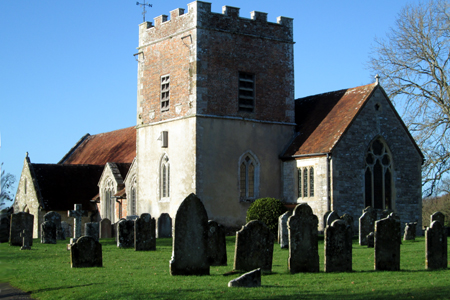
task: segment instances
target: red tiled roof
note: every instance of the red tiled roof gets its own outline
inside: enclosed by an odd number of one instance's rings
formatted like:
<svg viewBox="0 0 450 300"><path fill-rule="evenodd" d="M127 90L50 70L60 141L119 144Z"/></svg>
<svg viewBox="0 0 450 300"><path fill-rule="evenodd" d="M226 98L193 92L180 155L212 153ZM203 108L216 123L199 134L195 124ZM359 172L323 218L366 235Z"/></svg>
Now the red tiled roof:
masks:
<svg viewBox="0 0 450 300"><path fill-rule="evenodd" d="M295 112L297 127L299 134L285 152L284 157L297 155L330 153L334 147L360 110L363 105L372 93L377 85L374 83L368 85L321 94L298 99L295 102Z"/></svg>
<svg viewBox="0 0 450 300"><path fill-rule="evenodd" d="M136 155L136 131L135 126L119 130L93 135L87 135L81 139L79 143L58 163L62 164L81 164L104 165L108 162L125 163L131 163Z"/></svg>
<svg viewBox="0 0 450 300"><path fill-rule="evenodd" d="M53 210L57 211L66 210L72 210L75 204L82 204L82 210L96 210L95 206L90 201L98 192L98 182L103 171L104 166L94 165L72 165L50 164L33 164L30 165L41 198L40 202L45 210Z"/></svg>

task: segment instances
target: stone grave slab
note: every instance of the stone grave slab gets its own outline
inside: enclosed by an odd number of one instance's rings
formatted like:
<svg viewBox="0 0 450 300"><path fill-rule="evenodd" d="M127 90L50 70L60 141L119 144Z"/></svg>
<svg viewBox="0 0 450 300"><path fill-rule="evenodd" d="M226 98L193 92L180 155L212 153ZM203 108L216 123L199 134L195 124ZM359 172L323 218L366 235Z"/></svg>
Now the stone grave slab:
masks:
<svg viewBox="0 0 450 300"><path fill-rule="evenodd" d="M20 213L15 213L11 215L10 228L10 245L15 246L23 246L23 239L20 234L25 230L27 235L29 235L30 242L30 246L32 246L33 225L34 221L34 216L26 212L18 212Z"/></svg>
<svg viewBox="0 0 450 300"><path fill-rule="evenodd" d="M157 233L157 237L160 238L168 238L172 237L172 219L168 213L162 213L158 219Z"/></svg>
<svg viewBox="0 0 450 300"><path fill-rule="evenodd" d="M72 210L68 211L68 217L73 217L74 219L74 230L73 237L70 241L71 245L73 243L81 236L82 232L82 217L84 214L84 210L82 210L82 204L74 204L74 210Z"/></svg>
<svg viewBox="0 0 450 300"><path fill-rule="evenodd" d="M54 222L56 229L56 239L59 240L65 240L65 236L62 229L61 224L61 216L59 213L52 211L48 211L44 216L44 221Z"/></svg>
<svg viewBox="0 0 450 300"><path fill-rule="evenodd" d="M70 251L71 267L74 268L97 267L102 267L102 245L93 238L89 236L83 236L78 238L76 242L70 246Z"/></svg>
<svg viewBox="0 0 450 300"><path fill-rule="evenodd" d="M55 223L51 221L44 221L41 225L41 243L44 244L56 244L57 234L57 228Z"/></svg>
<svg viewBox="0 0 450 300"><path fill-rule="evenodd" d="M324 246L324 251L325 255L324 262L324 272L348 272L352 271L352 229L343 219L333 221L333 223L325 229Z"/></svg>
<svg viewBox="0 0 450 300"><path fill-rule="evenodd" d="M210 220L208 223L208 261L211 266L226 266L227 264L226 242L225 233L223 226L215 221Z"/></svg>
<svg viewBox="0 0 450 300"><path fill-rule="evenodd" d="M32 238L32 237L29 233L25 232L28 230L23 230L23 232L19 234L22 239L22 245L20 249L21 250L31 250Z"/></svg>
<svg viewBox="0 0 450 300"><path fill-rule="evenodd" d="M405 228L403 240L415 240L416 234L416 230L417 222L408 222L410 223L405 223Z"/></svg>
<svg viewBox="0 0 450 300"><path fill-rule="evenodd" d="M134 243L135 251L147 251L156 250L156 223L155 219L151 217L151 215L147 213L143 213L142 215L135 220L134 229Z"/></svg>
<svg viewBox="0 0 450 300"><path fill-rule="evenodd" d="M388 217L375 222L374 243L375 253L374 257L375 261L375 270L392 271L396 271L400 270L400 254L401 234L400 222L393 212Z"/></svg>
<svg viewBox="0 0 450 300"><path fill-rule="evenodd" d="M260 287L261 285L261 269L259 268L257 269L244 274L236 279L232 280L228 283L228 287Z"/></svg>
<svg viewBox="0 0 450 300"><path fill-rule="evenodd" d="M89 222L85 223L85 228L84 235L87 236L93 237L98 243L99 239L99 223L97 222Z"/></svg>
<svg viewBox="0 0 450 300"><path fill-rule="evenodd" d="M289 232L287 223L290 216L292 216L292 211L287 211L279 217L278 228L278 242L280 245L281 249L289 249Z"/></svg>
<svg viewBox="0 0 450 300"><path fill-rule="evenodd" d="M447 232L443 225L442 225L440 221L434 220L431 225L425 232L426 256L426 269L443 269L447 268L448 264L448 257Z"/></svg>
<svg viewBox="0 0 450 300"><path fill-rule="evenodd" d="M430 216L430 227L433 221L437 221L441 223L441 225L445 226L445 216L442 212L438 211L434 213Z"/></svg>
<svg viewBox="0 0 450 300"><path fill-rule="evenodd" d="M130 248L134 247L134 221L132 220L128 220L122 219L118 222L117 227L117 247L122 248Z"/></svg>
<svg viewBox="0 0 450 300"><path fill-rule="evenodd" d="M367 240L366 238L369 233L374 231L374 227L377 216L377 212L373 208L369 206L364 209L362 214L360 218L359 219L359 245L367 245Z"/></svg>
<svg viewBox="0 0 450 300"><path fill-rule="evenodd" d="M104 218L99 222L99 225L100 239L109 238L113 237L112 236L112 227L110 219Z"/></svg>

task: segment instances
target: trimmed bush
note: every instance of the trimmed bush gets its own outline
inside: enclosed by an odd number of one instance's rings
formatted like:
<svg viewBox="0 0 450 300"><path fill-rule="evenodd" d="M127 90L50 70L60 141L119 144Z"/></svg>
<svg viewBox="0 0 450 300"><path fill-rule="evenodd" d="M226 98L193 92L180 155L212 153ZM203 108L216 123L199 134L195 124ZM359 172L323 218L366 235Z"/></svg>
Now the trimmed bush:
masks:
<svg viewBox="0 0 450 300"><path fill-rule="evenodd" d="M254 201L250 206L247 211L246 220L247 223L253 220L259 220L265 223L275 236L277 236L278 220L279 216L288 210L286 208L281 201L275 198L261 198Z"/></svg>

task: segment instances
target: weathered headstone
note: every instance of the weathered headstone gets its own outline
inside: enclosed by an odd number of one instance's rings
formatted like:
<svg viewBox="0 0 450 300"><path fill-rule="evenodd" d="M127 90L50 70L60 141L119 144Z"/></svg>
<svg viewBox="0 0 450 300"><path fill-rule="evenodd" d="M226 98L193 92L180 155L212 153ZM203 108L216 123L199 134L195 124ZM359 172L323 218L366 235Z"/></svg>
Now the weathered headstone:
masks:
<svg viewBox="0 0 450 300"><path fill-rule="evenodd" d="M82 209L82 205L80 204L75 204L74 206L74 210L72 210L68 211L68 217L73 217L74 219L74 232L73 237L70 241L70 244L74 243L81 235L82 233L82 217L84 213Z"/></svg>
<svg viewBox="0 0 450 300"><path fill-rule="evenodd" d="M0 216L0 243L3 243L8 242L9 238L10 230L10 216L6 214Z"/></svg>
<svg viewBox="0 0 450 300"><path fill-rule="evenodd" d="M288 249L289 247L289 232L287 223L290 216L292 216L292 211L287 211L279 217L278 232L278 242L280 245L281 249Z"/></svg>
<svg viewBox="0 0 450 300"><path fill-rule="evenodd" d="M403 240L415 240L416 234L416 228L417 222L411 222L409 223L405 223L405 228Z"/></svg>
<svg viewBox="0 0 450 300"><path fill-rule="evenodd" d="M55 224L56 232L56 239L59 240L63 240L66 238L65 237L62 230L61 223L61 216L59 213L52 211L48 211L44 216L44 221L47 221L52 222Z"/></svg>
<svg viewBox="0 0 450 300"><path fill-rule="evenodd" d="M208 252L207 248L208 232L208 218L207 213L202 202L196 195L192 193L181 203L177 211L174 224L172 253L172 257L170 261L170 271L171 275L210 275L210 267L208 261Z"/></svg>
<svg viewBox="0 0 450 300"><path fill-rule="evenodd" d="M380 270L395 271L400 270L400 252L401 234L400 222L392 212L388 217L375 222L375 241L374 243L375 253L374 257L375 261L375 270Z"/></svg>
<svg viewBox="0 0 450 300"><path fill-rule="evenodd" d="M328 226L327 221L328 217L332 212L333 211L329 211L325 212L325 213L323 217L322 224L323 229L326 230L324 229Z"/></svg>
<svg viewBox="0 0 450 300"><path fill-rule="evenodd" d="M227 265L226 240L225 236L225 232L223 226L214 221L210 220L208 223L208 261L211 266L223 266Z"/></svg>
<svg viewBox="0 0 450 300"><path fill-rule="evenodd" d="M22 245L20 250L31 250L32 238L30 234L25 231L27 230L23 230L23 232L19 234L22 239Z"/></svg>
<svg viewBox="0 0 450 300"><path fill-rule="evenodd" d="M440 222L443 227L445 224L445 215L441 212L438 211L434 213L430 216L430 226L435 221L436 221Z"/></svg>
<svg viewBox="0 0 450 300"><path fill-rule="evenodd" d="M289 252L288 267L291 273L306 272L319 272L318 238L317 225L318 227L318 220L317 216L313 214L311 207L307 203L303 203L296 206L292 216L288 219L289 237Z"/></svg>
<svg viewBox="0 0 450 300"><path fill-rule="evenodd" d="M249 271L260 268L264 271L270 272L272 268L274 240L274 237L270 230L262 221L256 220L249 222L236 233L235 255L234 262L234 270Z"/></svg>
<svg viewBox="0 0 450 300"><path fill-rule="evenodd" d="M69 224L67 222L63 221L61 221L61 226L62 232L65 238L64 239L72 237L71 234L70 230L69 229Z"/></svg>
<svg viewBox="0 0 450 300"><path fill-rule="evenodd" d="M134 221L138 218L140 217L137 215L128 215L130 216L126 216L126 220L130 220Z"/></svg>
<svg viewBox="0 0 450 300"><path fill-rule="evenodd" d="M99 242L99 223L97 222L89 222L85 223L85 230L84 235L87 236L93 237L95 241Z"/></svg>
<svg viewBox="0 0 450 300"><path fill-rule="evenodd" d="M228 287L260 287L261 285L261 269L259 268L257 269L244 274L236 279L232 280L228 283Z"/></svg>
<svg viewBox="0 0 450 300"><path fill-rule="evenodd" d="M134 247L134 222L135 221L122 219L118 222L117 227L117 247L122 248L129 248Z"/></svg>
<svg viewBox="0 0 450 300"><path fill-rule="evenodd" d="M10 245L15 246L23 246L23 239L20 234L25 230L26 233L29 237L30 242L30 246L32 246L32 241L34 216L26 212L18 212L20 213L15 213L11 215L10 232Z"/></svg>
<svg viewBox="0 0 450 300"><path fill-rule="evenodd" d="M380 220L381 219L387 218L390 214L394 212L392 209L386 208L388 209L384 209L381 213L381 216Z"/></svg>
<svg viewBox="0 0 450 300"><path fill-rule="evenodd" d="M172 237L172 220L169 214L167 213L162 213L158 219L158 226L157 230L158 238L168 238Z"/></svg>
<svg viewBox="0 0 450 300"><path fill-rule="evenodd" d="M326 272L348 272L352 270L352 229L343 219L333 221L333 223L325 229L324 246L325 259L324 270Z"/></svg>
<svg viewBox="0 0 450 300"><path fill-rule="evenodd" d="M83 236L78 238L76 242L70 247L71 268L96 267L102 267L102 245L93 238L89 236Z"/></svg>
<svg viewBox="0 0 450 300"><path fill-rule="evenodd" d="M353 226L354 228L354 220L352 215L346 213L339 218L344 221L347 226L349 227L351 236L353 237L354 233Z"/></svg>
<svg viewBox="0 0 450 300"><path fill-rule="evenodd" d="M366 237L367 245L368 248L374 248L374 232L370 232Z"/></svg>
<svg viewBox="0 0 450 300"><path fill-rule="evenodd" d="M435 220L431 224L431 226L427 229L425 233L426 245L426 269L440 269L447 268L448 262L448 256L447 233L444 227L440 222Z"/></svg>
<svg viewBox="0 0 450 300"><path fill-rule="evenodd" d="M56 244L56 225L54 222L50 221L44 221L41 225L41 243L44 244Z"/></svg>
<svg viewBox="0 0 450 300"><path fill-rule="evenodd" d="M143 213L140 217L135 220L134 229L134 243L135 251L145 251L156 250L156 223L155 219L151 217L151 215L147 213Z"/></svg>
<svg viewBox="0 0 450 300"><path fill-rule="evenodd" d="M366 238L369 233L374 231L374 227L377 216L376 212L372 207L368 206L363 210L363 214L362 215L359 219L359 245L367 245L367 241Z"/></svg>
<svg viewBox="0 0 450 300"><path fill-rule="evenodd" d="M340 218L337 212L336 211L332 211L328 216L326 221L326 225L329 226L330 226L332 222L338 219L340 219Z"/></svg>
<svg viewBox="0 0 450 300"><path fill-rule="evenodd" d="M99 225L100 239L109 238L113 237L112 236L112 227L110 219L104 218L100 221Z"/></svg>

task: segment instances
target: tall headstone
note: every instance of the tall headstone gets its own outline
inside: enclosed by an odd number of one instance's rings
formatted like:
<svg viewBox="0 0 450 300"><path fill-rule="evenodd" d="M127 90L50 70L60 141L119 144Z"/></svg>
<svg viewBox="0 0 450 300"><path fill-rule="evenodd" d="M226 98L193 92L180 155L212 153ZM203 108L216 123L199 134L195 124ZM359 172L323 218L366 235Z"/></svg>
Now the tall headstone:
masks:
<svg viewBox="0 0 450 300"><path fill-rule="evenodd" d="M170 261L170 271L171 275L210 275L210 267L208 261L208 252L207 248L208 232L208 216L203 204L199 198L194 194L190 194L180 205L178 209L175 217L173 235L172 257Z"/></svg>
<svg viewBox="0 0 450 300"><path fill-rule="evenodd" d="M409 223L405 223L405 228L403 240L415 240L416 234L416 228L417 222L411 222Z"/></svg>
<svg viewBox="0 0 450 300"><path fill-rule="evenodd" d="M134 229L134 243L135 251L145 251L156 250L156 223L155 219L151 217L151 215L147 213L143 213L142 215L135 220Z"/></svg>
<svg viewBox="0 0 450 300"><path fill-rule="evenodd" d="M392 212L388 217L375 222L375 234L374 243L375 253L374 257L375 261L375 270L380 270L395 271L400 270L400 254L401 234L400 222Z"/></svg>
<svg viewBox="0 0 450 300"><path fill-rule="evenodd" d="M19 234L22 239L22 245L20 250L31 250L32 238L32 237L28 232L27 234L27 230L23 230L23 232Z"/></svg>
<svg viewBox="0 0 450 300"><path fill-rule="evenodd" d="M354 234L354 220L352 215L346 213L339 218L344 221L347 226L349 227L351 236L355 235Z"/></svg>
<svg viewBox="0 0 450 300"><path fill-rule="evenodd" d="M162 213L158 219L157 237L160 238L168 238L172 237L172 219L168 213Z"/></svg>
<svg viewBox="0 0 450 300"><path fill-rule="evenodd" d="M44 221L41 225L41 243L44 244L56 244L57 231L55 222L49 221Z"/></svg>
<svg viewBox="0 0 450 300"><path fill-rule="evenodd" d="M68 217L73 217L74 219L74 232L73 237L70 241L71 244L75 242L80 236L81 238L82 230L82 217L84 213L82 209L82 204L75 204L74 206L74 210L72 210L68 211Z"/></svg>
<svg viewBox="0 0 450 300"><path fill-rule="evenodd" d="M65 238L61 225L61 216L59 213L52 211L48 211L44 216L44 221L47 221L52 222L55 224L56 232L56 239L59 240L64 240Z"/></svg>
<svg viewBox="0 0 450 300"><path fill-rule="evenodd" d="M8 242L9 238L10 230L10 215L7 215L6 213L0 215L0 243L3 243Z"/></svg>
<svg viewBox="0 0 450 300"><path fill-rule="evenodd" d="M76 242L70 247L71 268L97 267L102 267L102 245L97 241L93 238L89 236L83 236L78 238Z"/></svg>
<svg viewBox="0 0 450 300"><path fill-rule="evenodd" d="M222 225L214 221L210 220L208 223L208 261L211 266L226 266L227 264L226 242L225 231Z"/></svg>
<svg viewBox="0 0 450 300"><path fill-rule="evenodd" d="M306 272L319 272L318 238L318 234L317 230L318 224L318 220L317 216L313 214L311 207L307 203L303 203L296 206L292 216L288 219L289 237L289 252L288 267L291 273Z"/></svg>
<svg viewBox="0 0 450 300"><path fill-rule="evenodd" d="M436 221L440 222L443 227L445 224L445 216L442 212L438 211L434 213L430 216L430 226L435 221Z"/></svg>
<svg viewBox="0 0 450 300"><path fill-rule="evenodd" d="M326 225L329 226L330 226L332 222L338 219L340 219L340 218L337 212L336 211L332 211L328 216L326 221Z"/></svg>
<svg viewBox="0 0 450 300"><path fill-rule="evenodd" d="M289 234L287 222L289 217L292 216L292 211L287 211L279 217L278 232L278 242L280 245L281 249L288 249L289 247Z"/></svg>
<svg viewBox="0 0 450 300"><path fill-rule="evenodd" d="M64 235L65 238L63 239L70 238L72 237L72 234L70 230L69 229L69 224L67 222L63 221L61 221L61 225L62 231Z"/></svg>
<svg viewBox="0 0 450 300"><path fill-rule="evenodd" d="M10 239L9 241L11 246L23 246L23 239L20 234L25 230L26 233L29 237L26 238L30 240L30 246L32 246L32 242L34 215L30 214L26 212L18 212L20 213L15 213L11 215L10 232Z"/></svg>
<svg viewBox="0 0 450 300"><path fill-rule="evenodd" d="M89 222L85 223L85 230L84 235L87 236L93 237L98 243L99 239L99 223L97 222Z"/></svg>
<svg viewBox="0 0 450 300"><path fill-rule="evenodd" d="M447 268L448 262L448 257L447 232L443 226L440 221L434 220L431 225L425 232L426 246L426 269L442 269Z"/></svg>
<svg viewBox="0 0 450 300"><path fill-rule="evenodd" d="M234 270L249 271L260 268L264 271L270 272L272 268L274 240L274 237L270 230L262 221L256 220L249 222L236 233L235 255L234 262Z"/></svg>
<svg viewBox="0 0 450 300"><path fill-rule="evenodd" d="M363 214L362 215L359 219L359 245L367 245L367 240L366 238L369 233L374 231L374 227L377 216L376 212L372 207L368 206L363 210Z"/></svg>
<svg viewBox="0 0 450 300"><path fill-rule="evenodd" d="M132 220L128 220L122 219L118 222L117 227L117 247L122 248L129 248L134 247L134 221Z"/></svg>
<svg viewBox="0 0 450 300"><path fill-rule="evenodd" d="M324 270L326 272L347 272L352 271L352 229L343 219L333 221L333 223L325 229L324 246L325 259Z"/></svg>
<svg viewBox="0 0 450 300"><path fill-rule="evenodd" d="M99 225L100 239L109 238L113 237L112 236L112 227L110 219L104 218L99 222Z"/></svg>

